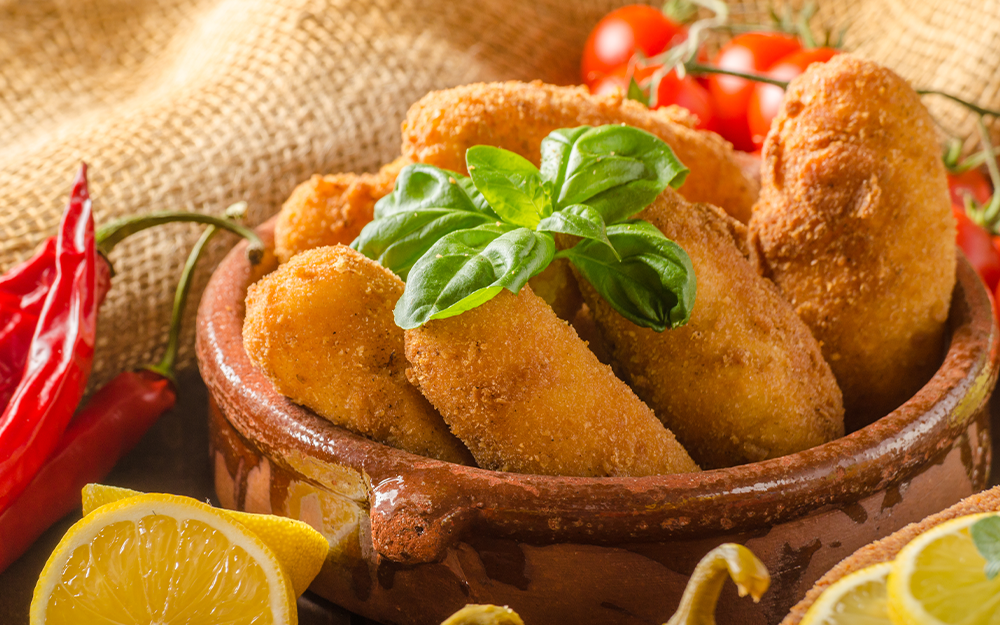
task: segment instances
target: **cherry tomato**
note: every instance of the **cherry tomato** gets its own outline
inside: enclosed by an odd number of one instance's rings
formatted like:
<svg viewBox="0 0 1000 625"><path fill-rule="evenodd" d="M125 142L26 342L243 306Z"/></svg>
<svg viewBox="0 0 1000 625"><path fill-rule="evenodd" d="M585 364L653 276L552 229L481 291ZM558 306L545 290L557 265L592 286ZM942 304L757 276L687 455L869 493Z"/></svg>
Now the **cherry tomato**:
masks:
<svg viewBox="0 0 1000 625"><path fill-rule="evenodd" d="M651 57L663 51L675 41L686 37L686 31L683 26L667 17L660 10L644 5L629 5L613 11L602 18L591 32L585 45L581 63L581 75L584 83L590 86L602 76L612 73L618 67L626 64L636 51L641 51L646 57Z"/></svg>
<svg viewBox="0 0 1000 625"><path fill-rule="evenodd" d="M682 80L678 79L676 73L672 71L661 80L657 93L657 108L676 104L688 110L698 118L697 129L715 130L714 110L709 92L689 75Z"/></svg>
<svg viewBox="0 0 1000 625"><path fill-rule="evenodd" d="M755 73L763 73L782 58L802 48L801 42L795 37L779 33L745 33L735 37L721 49L715 60L715 65L728 70ZM738 149L751 152L754 148L747 119L747 106L755 85L752 81L732 76L714 74L709 77L709 88L713 101L719 133Z"/></svg>
<svg viewBox="0 0 1000 625"><path fill-rule="evenodd" d="M990 182L980 170L972 169L960 174L948 174L948 184L952 203L961 206L965 206L965 193L970 194L973 199L981 205L988 203L992 194Z"/></svg>
<svg viewBox="0 0 1000 625"><path fill-rule="evenodd" d="M775 117L780 109L784 96L784 90L780 87L764 83L756 83L747 106L747 118L752 142L755 148L760 149ZM840 52L837 50L824 47L797 51L779 60L765 73L769 76L780 80L789 81L802 73L813 63L824 63Z"/></svg>
<svg viewBox="0 0 1000 625"><path fill-rule="evenodd" d="M957 244L980 276L991 292L995 292L997 286L1000 281L1000 253L994 246L991 236L982 228L970 220L962 206L952 205L953 213L955 217L957 226Z"/></svg>
<svg viewBox="0 0 1000 625"><path fill-rule="evenodd" d="M590 90L593 95L608 95L619 90L627 94L628 90L629 82L623 74L619 73L614 73L600 78L590 86Z"/></svg>

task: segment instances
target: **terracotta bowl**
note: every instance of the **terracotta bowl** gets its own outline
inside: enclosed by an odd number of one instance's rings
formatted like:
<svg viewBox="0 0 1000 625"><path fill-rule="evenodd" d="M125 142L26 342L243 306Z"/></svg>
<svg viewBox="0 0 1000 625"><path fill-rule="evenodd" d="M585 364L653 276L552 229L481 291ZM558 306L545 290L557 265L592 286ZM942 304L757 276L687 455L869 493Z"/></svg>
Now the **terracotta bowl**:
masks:
<svg viewBox="0 0 1000 625"><path fill-rule="evenodd" d="M961 258L949 321L951 341L939 371L912 399L873 425L823 446L778 459L705 473L637 478L565 478L501 473L454 465L405 453L351 434L281 396L247 358L240 339L247 285L276 266L272 259L252 271L240 245L221 264L205 292L198 315L197 351L202 374L210 392L211 445L218 497L225 507L298 517L326 534L332 551L312 590L352 611L384 623L435 624L466 603L507 604L519 612L528 625L661 624L672 614L695 563L716 544L733 541L745 544L763 560L772 574L772 588L758 605L739 597L728 583L718 609L719 623L777 623L825 571L861 546L946 507L985 487L990 461L988 400L997 377L997 332L988 295L965 259ZM268 223L259 230L270 245L274 226Z"/></svg>

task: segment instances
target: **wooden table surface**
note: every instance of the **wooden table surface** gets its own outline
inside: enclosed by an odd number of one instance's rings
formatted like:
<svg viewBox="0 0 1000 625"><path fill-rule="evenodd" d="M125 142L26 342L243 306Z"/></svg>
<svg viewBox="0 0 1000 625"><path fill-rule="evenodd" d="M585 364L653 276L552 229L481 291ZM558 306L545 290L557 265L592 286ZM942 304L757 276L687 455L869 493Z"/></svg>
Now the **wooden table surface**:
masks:
<svg viewBox="0 0 1000 625"><path fill-rule="evenodd" d="M165 492L189 496L218 505L215 495L208 452L207 415L207 391L196 371L181 376L178 405L157 422L129 455L122 460L104 482L108 484L150 492ZM66 530L81 517L78 510L49 529L26 554L0 575L0 623L7 625L27 624L29 607L34 584L48 556ZM299 599L299 621L301 625L374 625L371 621L350 613L320 597L308 592ZM992 431L994 449L1000 449L1000 426L996 416L1000 410L1000 399L993 397L991 407L994 421ZM1000 463L995 463L990 478L990 485L1000 484Z"/></svg>

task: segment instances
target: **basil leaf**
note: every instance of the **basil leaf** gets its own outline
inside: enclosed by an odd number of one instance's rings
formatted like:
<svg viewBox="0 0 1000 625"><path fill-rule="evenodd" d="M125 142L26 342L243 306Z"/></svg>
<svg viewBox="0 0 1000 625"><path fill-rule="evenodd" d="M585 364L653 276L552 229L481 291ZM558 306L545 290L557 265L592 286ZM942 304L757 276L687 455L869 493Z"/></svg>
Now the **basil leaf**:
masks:
<svg viewBox="0 0 1000 625"><path fill-rule="evenodd" d="M487 223L495 222L496 218L476 211L441 208L430 208L395 212L367 224L351 246L395 273L405 281L413 264L431 248L439 239L453 231L471 228Z"/></svg>
<svg viewBox="0 0 1000 625"><path fill-rule="evenodd" d="M469 148L466 153L466 163L475 186L502 220L508 223L533 229L541 219L552 213L551 202L543 184L543 180L537 168L528 160L515 153L491 146L480 145Z"/></svg>
<svg viewBox="0 0 1000 625"><path fill-rule="evenodd" d="M627 91L627 99L638 101L646 107L650 107L650 98L639 85L633 76L630 80Z"/></svg>
<svg viewBox="0 0 1000 625"><path fill-rule="evenodd" d="M616 223L630 217L645 207L668 186L679 187L689 171L676 158L667 144L652 134L630 126L607 125L576 132L556 131L543 140L541 172L552 186L555 211L574 204L587 204L600 212L606 224Z"/></svg>
<svg viewBox="0 0 1000 625"><path fill-rule="evenodd" d="M690 259L681 247L668 239L654 226L645 221L634 220L607 227L607 236L621 258L620 263L605 245L589 240L584 240L571 249L560 252L559 256L568 258L604 299L625 318L638 325L661 331L688 323L695 300L696 278Z"/></svg>
<svg viewBox="0 0 1000 625"><path fill-rule="evenodd" d="M550 196L553 200L559 195L556 190L566 178L566 169L570 161L570 155L574 145L581 135L593 128L589 126L581 126L573 128L563 128L552 131L541 143L540 173L544 181L551 187Z"/></svg>
<svg viewBox="0 0 1000 625"><path fill-rule="evenodd" d="M540 221L535 230L572 235L604 243L614 254L617 259L618 255L607 236L604 220L596 210L586 205L573 205L563 209Z"/></svg>
<svg viewBox="0 0 1000 625"><path fill-rule="evenodd" d="M971 526L970 535L977 549L986 561L985 572L987 579L993 580L1000 571L1000 517L995 515L982 518Z"/></svg>
<svg viewBox="0 0 1000 625"><path fill-rule="evenodd" d="M379 200L374 207L374 219L378 220L397 213L428 209L438 209L442 208L483 213L489 215L494 219L499 219L467 178L454 172L423 164L412 164L403 168L398 175L393 192Z"/></svg>
<svg viewBox="0 0 1000 625"><path fill-rule="evenodd" d="M394 312L396 324L403 329L415 328L429 320L451 317L477 306L492 298L504 287L516 294L529 279L543 270L553 259L555 250L554 241L551 234L538 233L526 228L513 228L507 225L483 225L475 228L454 232L442 238L429 249L412 268L403 294L397 303Z"/></svg>

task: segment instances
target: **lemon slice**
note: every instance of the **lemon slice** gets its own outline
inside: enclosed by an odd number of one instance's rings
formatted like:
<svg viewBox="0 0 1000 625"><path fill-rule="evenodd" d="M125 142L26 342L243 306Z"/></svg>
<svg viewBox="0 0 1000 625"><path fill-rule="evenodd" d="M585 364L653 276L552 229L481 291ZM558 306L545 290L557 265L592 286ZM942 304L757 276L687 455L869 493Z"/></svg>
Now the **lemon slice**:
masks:
<svg viewBox="0 0 1000 625"><path fill-rule="evenodd" d="M891 623L887 608L886 580L893 566L891 561L870 566L843 577L826 589L808 611L802 621L802 625L887 625Z"/></svg>
<svg viewBox="0 0 1000 625"><path fill-rule="evenodd" d="M280 516L233 511L219 508L211 509L241 524L257 536L275 555L292 582L293 590L296 596L301 595L318 574L329 550L329 544L323 535L304 522ZM87 515L103 505L144 494L130 489L97 484L87 484L82 491L83 514Z"/></svg>
<svg viewBox="0 0 1000 625"><path fill-rule="evenodd" d="M893 622L920 625L932 625L958 623L965 625L993 625L1000 622L1000 576L988 580L985 573L985 560L978 551L969 534L969 528L988 513L957 518L937 526L915 538L897 556L888 580L888 609Z"/></svg>
<svg viewBox="0 0 1000 625"><path fill-rule="evenodd" d="M123 499L98 508L71 527L52 553L37 582L31 605L30 621L32 625L53 624L87 625L91 623L148 624L158 623L297 624L296 604L292 584L273 553L253 532L207 505L189 498L162 494L144 494Z"/></svg>

